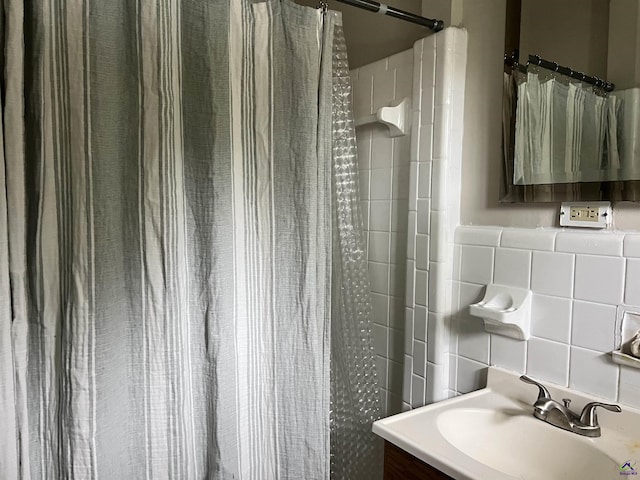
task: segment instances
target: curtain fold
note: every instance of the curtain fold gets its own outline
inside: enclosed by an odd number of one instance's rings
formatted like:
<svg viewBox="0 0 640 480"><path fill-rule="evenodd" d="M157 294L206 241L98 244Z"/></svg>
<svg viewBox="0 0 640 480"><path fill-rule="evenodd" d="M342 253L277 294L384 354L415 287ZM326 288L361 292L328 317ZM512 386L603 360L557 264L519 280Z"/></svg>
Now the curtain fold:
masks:
<svg viewBox="0 0 640 480"><path fill-rule="evenodd" d="M4 0L3 170L0 175L0 389L0 468L3 478L160 478L325 479L330 473L330 361L332 260L343 260L331 250L334 107L334 28L340 18L282 0L261 2L218 0L78 0ZM379 413L371 346L360 354L370 407L354 420L364 433ZM356 325L369 328L367 299L362 299ZM360 250L357 272L367 272Z"/></svg>

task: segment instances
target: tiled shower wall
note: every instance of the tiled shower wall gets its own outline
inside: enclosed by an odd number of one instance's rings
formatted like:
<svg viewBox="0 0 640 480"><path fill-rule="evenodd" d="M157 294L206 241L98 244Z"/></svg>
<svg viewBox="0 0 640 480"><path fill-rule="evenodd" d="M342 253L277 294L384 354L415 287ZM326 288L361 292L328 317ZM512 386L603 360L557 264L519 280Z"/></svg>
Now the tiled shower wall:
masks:
<svg viewBox="0 0 640 480"><path fill-rule="evenodd" d="M445 398L448 394L449 350L448 322L452 308L453 235L460 218L461 155L466 55L466 31L454 27L417 41L413 49L352 71L355 120L372 115L382 106L395 105L405 98L412 100L411 134L391 139L386 126L376 125L361 126L357 131L362 203L368 240L369 269L374 313L374 338L384 411L387 415Z"/></svg>
<svg viewBox="0 0 640 480"><path fill-rule="evenodd" d="M368 239L368 257L374 320L374 341L380 385L382 390L382 406L384 415L390 415L401 411L401 401L404 348L404 311L406 263L410 146L410 136L391 138L387 127L380 124L369 124L357 128L357 139L361 197L365 227ZM381 107L395 105L403 99L412 97L413 65L413 51L409 50L352 71L354 114L356 120L373 114Z"/></svg>
<svg viewBox="0 0 640 480"><path fill-rule="evenodd" d="M609 353L614 348L616 309L619 304L640 306L640 233L598 232L552 229L525 229L465 226L457 228L455 240L454 302L457 307L451 340L450 394L466 393L484 386L486 366L496 365L546 381L640 408L640 369L619 366L611 361ZM468 316L468 306L482 299L485 284L494 283L531 289L533 293L531 325L531 337L527 342L485 332L481 318Z"/></svg>

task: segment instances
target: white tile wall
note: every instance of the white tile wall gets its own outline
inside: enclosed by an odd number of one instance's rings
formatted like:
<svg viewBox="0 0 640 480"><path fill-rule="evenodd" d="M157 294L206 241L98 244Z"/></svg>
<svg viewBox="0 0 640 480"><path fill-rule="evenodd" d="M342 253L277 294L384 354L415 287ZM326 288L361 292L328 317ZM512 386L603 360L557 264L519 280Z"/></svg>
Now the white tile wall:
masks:
<svg viewBox="0 0 640 480"><path fill-rule="evenodd" d="M611 361L609 353L614 347L616 306L622 302L640 306L640 233L589 232L553 229L524 229L462 226L455 233L456 247L460 252L460 266L454 272L454 302L456 310L452 331L450 389L453 394L467 392L482 387L484 378L478 373L482 366L496 365L529 375L540 380L560 384L581 391L632 406L640 407L640 370L617 366ZM514 286L529 286L533 292L531 338L524 342L497 335L483 333L481 319L468 316L468 305L481 299L485 284L492 281Z"/></svg>
<svg viewBox="0 0 640 480"><path fill-rule="evenodd" d="M391 139L386 128L378 125L360 127L357 132L361 197L368 240L369 271L374 311L374 341L378 368L385 371L380 377L386 415L448 397L450 393L448 378L454 259L454 234L460 218L460 188L464 87L466 63L466 31L451 28L416 42L413 49L352 71L355 118L372 114L378 108L408 97L412 99L413 119L410 136ZM487 361L490 337L479 331L486 344L470 356ZM463 363L462 367L482 377L481 362ZM493 264L493 250L487 248L485 261ZM461 295L474 295L475 285ZM468 347L463 338L461 343L463 352ZM472 340L468 345L472 350L477 347Z"/></svg>
<svg viewBox="0 0 640 480"><path fill-rule="evenodd" d="M412 359L411 366L405 364L405 377L413 375L410 388L405 388L403 398L406 409L449 397L449 382L450 316L452 309L452 274L454 267L454 234L460 218L460 191L461 153L466 60L466 31L449 27L444 31L421 40L414 45L414 67L413 96L414 122L412 126L408 229L407 289L413 287L413 292L406 291L408 315L422 323L426 314L426 327L421 323L414 331L414 338L406 343L406 355ZM489 337L482 333L486 340L486 348L477 348L472 340L469 344L477 358L484 359L488 350ZM474 364L463 364L463 368L473 370ZM416 375L425 381L415 381ZM462 349L468 345L463 339ZM414 388L425 389L415 393Z"/></svg>
<svg viewBox="0 0 640 480"><path fill-rule="evenodd" d="M409 180L410 147L411 141L410 136L393 138L389 136L387 127L375 124L359 127L356 132L360 183L360 193L365 219L365 229L368 236L368 249L369 271L372 295L374 330L374 341L380 385L382 390L383 413L390 415L400 411L403 391L403 371L405 348L405 336L408 331L413 342L413 322L410 317L406 327L405 310ZM356 118L372 114L380 107L396 103L404 98L412 98L413 67L414 57L412 49L352 71L354 112Z"/></svg>

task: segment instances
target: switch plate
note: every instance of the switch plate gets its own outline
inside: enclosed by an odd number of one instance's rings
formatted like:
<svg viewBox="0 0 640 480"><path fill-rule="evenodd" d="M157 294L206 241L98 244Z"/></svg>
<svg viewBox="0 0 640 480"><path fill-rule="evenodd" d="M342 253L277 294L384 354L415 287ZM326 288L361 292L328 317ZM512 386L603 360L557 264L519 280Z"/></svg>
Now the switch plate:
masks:
<svg viewBox="0 0 640 480"><path fill-rule="evenodd" d="M598 229L607 228L611 225L612 219L612 211L610 202L563 202L561 205L560 218L560 226L594 228Z"/></svg>

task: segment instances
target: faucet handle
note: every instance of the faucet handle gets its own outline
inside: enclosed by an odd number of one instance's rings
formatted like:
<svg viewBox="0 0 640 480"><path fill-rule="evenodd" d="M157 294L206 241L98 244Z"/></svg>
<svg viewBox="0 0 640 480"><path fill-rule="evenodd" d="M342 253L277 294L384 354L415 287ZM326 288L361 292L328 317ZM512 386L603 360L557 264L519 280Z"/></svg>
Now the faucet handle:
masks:
<svg viewBox="0 0 640 480"><path fill-rule="evenodd" d="M597 407L601 407L606 409L610 411L620 413L622 410L619 405L602 403L600 402L590 402L584 407L580 416L580 422L584 425L594 427L598 427L598 422L596 410Z"/></svg>
<svg viewBox="0 0 640 480"><path fill-rule="evenodd" d="M551 394L545 386L538 382L525 375L520 376L520 380L524 382L529 384L536 385L539 389L538 400L545 399L551 399Z"/></svg>

